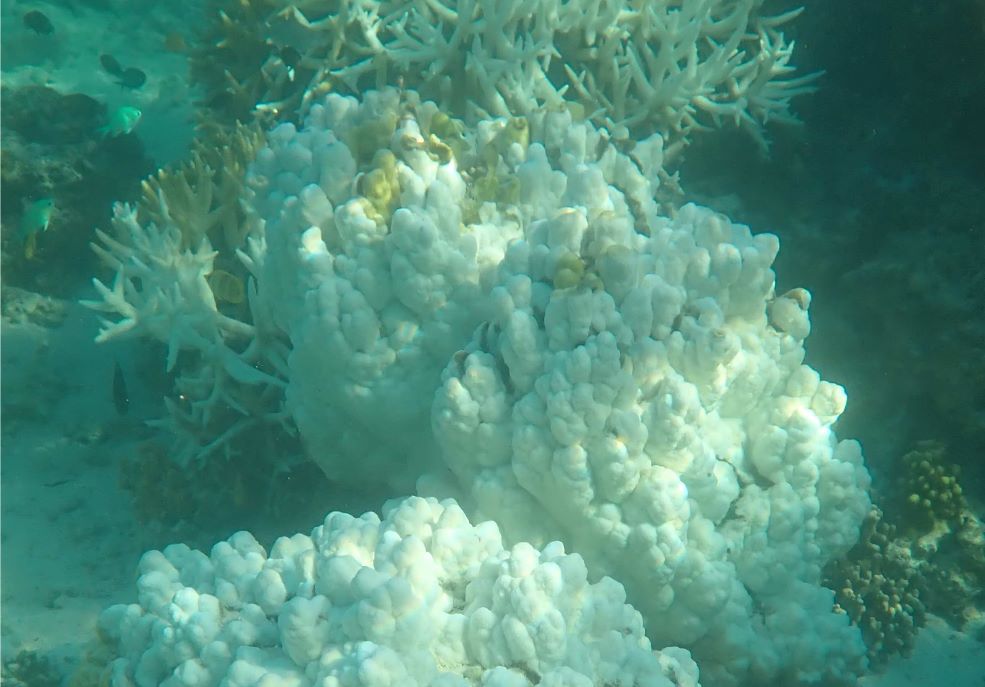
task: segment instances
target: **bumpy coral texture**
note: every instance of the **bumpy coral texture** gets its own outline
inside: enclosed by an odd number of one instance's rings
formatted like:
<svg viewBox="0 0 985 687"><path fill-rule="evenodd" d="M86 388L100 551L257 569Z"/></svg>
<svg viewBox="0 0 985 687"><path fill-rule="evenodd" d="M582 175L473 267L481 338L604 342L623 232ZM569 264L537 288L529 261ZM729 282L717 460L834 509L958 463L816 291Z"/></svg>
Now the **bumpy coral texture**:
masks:
<svg viewBox="0 0 985 687"><path fill-rule="evenodd" d="M787 103L810 79L788 78L790 47L775 29L796 13L762 18L759 0L653 2L635 10L616 3L476 1L403 5L344 3L327 16L306 3L264 19L265 28L304 47L313 85L302 96L260 106L275 112L301 104L305 125L282 124L271 131L248 176L249 326L218 317L207 280L213 255L180 248L173 227L143 227L123 209L116 227L141 241L106 243L119 274L114 288L102 288L103 308L121 317L109 327L167 336L172 350L200 348L228 378L242 384L286 386L286 406L309 452L331 479L355 488L456 498L461 507L417 498L389 508L382 519L334 514L314 534L279 541L269 556L245 533L217 546L210 558L178 546L143 559L139 605L110 609L102 625L122 656L113 666L116 684L518 685L684 685L696 681L687 655L674 648L652 656L642 626L656 646L683 646L697 657L706 686L853 681L866 661L860 636L820 582L821 566L851 548L868 507L868 478L857 442L839 441L831 427L846 405L845 393L803 363L811 296L801 288L777 295L772 267L779 241L693 204L666 217L654 203L667 157L696 125L731 120L758 135L768 119L788 119ZM361 93L369 82L409 85L348 97L324 92L342 81ZM277 377L260 373L261 361L276 361ZM268 63L275 70L294 84L290 67ZM469 526L463 513L498 524ZM623 605L622 589L641 615Z"/></svg>
<svg viewBox="0 0 985 687"><path fill-rule="evenodd" d="M249 176L262 241L254 241L251 266L260 286L260 297L274 322L290 337L288 405L312 454L331 478L359 485L385 483L398 493L408 491L435 453L428 420L430 401L444 365L482 319L482 293L509 240L520 235L517 222L491 209L464 227L462 210L469 189L454 160L441 164L432 146L437 138L430 125L441 114L432 103L421 104L419 117L408 116L417 107L391 90L368 94L364 103L333 95L313 108L305 130L282 124L270 134L270 146L261 152Z"/></svg>
<svg viewBox="0 0 985 687"><path fill-rule="evenodd" d="M333 95L312 109L307 128L279 127L257 164L254 184L264 243L253 255L262 299L269 300L293 345L287 397L304 438L329 475L360 481L388 479L399 484L419 474L422 492L456 496L469 512L498 521L509 541L562 541L585 556L592 573L620 579L642 611L654 642L692 647L709 684L729 685L766 676L806 680L849 679L864 665L864 646L845 615L833 613L833 593L819 585L821 565L851 548L868 507L868 478L857 442L838 440L831 428L845 406L845 392L803 364L810 296L800 288L777 296L772 265L779 243L702 207L687 205L672 219L662 216L653 200L662 158L662 140L655 135L625 152L604 133L560 107L523 118L485 120L442 148L433 139L447 130L436 106L388 91L369 94L363 103ZM436 443L448 473L428 457Z"/></svg>
<svg viewBox="0 0 985 687"><path fill-rule="evenodd" d="M555 542L539 550L524 543L505 550L495 523L471 524L454 502L414 497L387 505L382 516L333 513L308 536L301 534L279 539L268 553L245 531L217 544L209 556L179 544L145 554L139 565L138 603L107 608L99 621L103 635L120 654L110 667L111 685L186 687L308 686L345 687L527 687L531 685L685 687L697 685L697 668L683 649L653 652L643 633L641 615L625 603L624 589L610 578L589 584L584 562Z"/></svg>
<svg viewBox="0 0 985 687"><path fill-rule="evenodd" d="M507 536L533 542L559 537L584 554L594 572L617 576L644 613L654 642L676 641L694 648L706 679L722 685L745 675L791 673L803 680L850 673L861 664L861 644L847 617L831 614L832 593L819 585L821 565L850 548L868 506L868 479L856 441L838 441L830 427L846 404L844 391L804 365L802 338L810 328L806 307L794 294L776 297L771 266L778 247L774 236L758 235L706 209L686 205L673 220L655 216L649 206L635 207L625 189L633 187L634 168L612 156L596 160L569 152L594 149L591 129L569 124L566 133L577 142L552 148L532 143L516 173L525 179L520 204L538 203L538 218L527 224L524 239L511 243L490 296L492 316L477 332L465 353L447 367L432 417L442 451L469 503L501 524ZM635 229L643 212L645 231ZM795 631L809 622L811 633Z"/></svg>

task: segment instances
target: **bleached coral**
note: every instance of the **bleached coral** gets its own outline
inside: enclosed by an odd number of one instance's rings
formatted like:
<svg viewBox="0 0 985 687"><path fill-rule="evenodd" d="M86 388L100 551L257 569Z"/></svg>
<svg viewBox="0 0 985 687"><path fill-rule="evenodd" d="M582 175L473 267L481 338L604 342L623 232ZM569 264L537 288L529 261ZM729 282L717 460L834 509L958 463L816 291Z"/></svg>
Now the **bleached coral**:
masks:
<svg viewBox="0 0 985 687"><path fill-rule="evenodd" d="M99 241L91 246L115 273L111 287L96 279L92 280L101 299L83 302L88 306L105 314L97 341L140 335L167 344L167 370L173 370L182 351L194 353L197 362L186 369L177 382L180 400L168 399L169 418L165 423L177 432L184 447L175 457L185 463L227 444L232 437L259 422L283 423L278 405L257 403L252 400L267 395L266 389L285 386L275 364L283 355L282 347L273 336L265 336L261 316L248 323L221 312L209 282L216 254L205 234L189 246L187 233L170 216L166 199L162 192L157 215L161 223L139 223L136 207L118 203L114 210L113 235L97 230ZM224 408L233 408L240 418L216 436L205 436L211 431L213 414Z"/></svg>
<svg viewBox="0 0 985 687"><path fill-rule="evenodd" d="M498 0L431 0L427 2L348 0L341 2L280 2L267 7L246 4L214 26L221 55L237 65L235 47L241 44L244 56L256 53L255 44L275 46L261 69L256 71L253 57L242 61L251 67L236 80L228 71L210 78L245 99L261 97L258 109L279 114L315 103L329 84L345 84L353 93L399 84L415 90L461 116L472 108L481 117L528 115L544 105L555 106L563 99L578 102L596 122L630 130L639 138L655 132L680 140L694 130L724 123L743 127L765 146L764 127L771 121L791 122L790 99L809 90L818 74L797 74L791 63L793 47L779 29L800 14L800 9L774 15L764 14L763 0L664 0L644 2L538 0L527 2L502 2ZM301 55L290 64L279 56L286 46ZM203 63L202 72L216 71ZM298 74L312 74L310 82Z"/></svg>
<svg viewBox="0 0 985 687"><path fill-rule="evenodd" d="M139 564L138 603L107 608L100 620L101 633L118 655L108 670L112 687L192 687L265 685L379 687L498 687L628 685L643 687L697 687L697 669L686 651L674 648L654 653L643 633L641 616L630 606L620 585L609 578L590 584L584 562L555 542L539 550L525 544L504 548L495 523L471 524L454 502L412 498L387 504L383 516L332 513L310 534L278 538L269 553L245 531L217 544L209 556L179 544L145 554Z"/></svg>
<svg viewBox="0 0 985 687"><path fill-rule="evenodd" d="M292 340L287 399L309 449L331 477L363 485L384 479L394 485L426 472L418 487L428 494L455 495L469 512L495 519L509 539L542 545L557 538L584 556L593 575L610 575L624 584L658 644L682 643L694 651L710 684L731 686L766 676L806 681L851 678L864 666L864 646L846 616L833 613L834 594L820 585L820 566L851 548L868 507L868 477L856 442L838 441L830 427L844 409L845 393L803 364L810 295L796 291L776 297L772 267L779 242L693 204L667 219L653 201L663 152L659 135L641 142L627 155L605 132L561 109L546 108L528 117L488 120L464 129L450 158L427 146L438 107L389 90L369 95L364 103L334 95L313 108L305 130L282 124L254 170L255 205L264 219L254 265L264 299L277 304L279 322ZM374 205L361 182L346 186L344 177L364 178L385 167L393 204ZM430 459L436 441L450 476ZM364 151L358 135L378 141L376 154ZM483 197L489 177L497 192Z"/></svg>
<svg viewBox="0 0 985 687"><path fill-rule="evenodd" d="M698 658L706 685L852 682L865 665L861 637L820 582L821 566L851 548L868 507L868 478L857 442L838 440L832 427L846 405L845 391L803 364L811 295L799 288L777 296L772 268L779 241L693 204L668 215L655 202L667 159L694 127L729 121L760 135L766 121L789 118L789 98L807 89L812 77L790 77L790 49L776 28L797 14L763 17L761 0L688 0L636 3L448 1L304 3L266 17L265 28L298 48L315 79L304 97L305 124L274 127L248 174L249 248L240 255L251 274L251 324L228 322L203 286L212 261L208 247L181 247L170 224L142 226L124 210L106 256L118 271L117 289L102 288L105 309L122 318L106 332L143 331L210 354L214 372L256 384L263 339L289 341L273 365L286 387L286 405L310 454L331 478L348 486L455 497L467 514L498 523L471 528L458 506L417 499L390 506L382 520L333 514L313 536L280 541L270 556L244 533L205 556L179 547L145 557L139 606L115 607L103 625L122 653L114 668L118 684L382 684L435 685L665 684L679 649L652 659L640 622L658 647L683 645ZM341 81L360 92L369 82L402 86L366 91L359 99L324 93ZM609 599L609 611L596 615L594 593ZM288 80L294 79L287 64L267 64ZM622 589L642 615L623 606ZM230 348L231 336L254 342Z"/></svg>
<svg viewBox="0 0 985 687"><path fill-rule="evenodd" d="M290 339L288 405L310 450L330 477L352 484L388 483L397 490L410 490L423 465L434 464L428 420L429 402L447 359L465 342L480 319L484 283L501 258L508 241L520 234L517 220L498 213L492 203L466 226L462 208L472 190L456 159L441 160L426 144L435 137L430 125L442 116L433 103L418 103L411 94L403 102L393 89L368 94L364 103L334 95L314 107L304 130L285 124L274 130L251 172L252 201L262 228L253 244L251 267L260 285L261 301ZM385 214L370 199L372 178L384 179L394 207ZM383 158L391 176L379 175Z"/></svg>
<svg viewBox="0 0 985 687"><path fill-rule="evenodd" d="M510 246L491 296L494 315L476 334L465 355L448 365L432 412L436 434L464 502L501 524L508 538L536 542L557 537L584 555L592 572L619 578L643 613L655 643L673 641L692 648L709 684L738 684L759 675L787 675L808 682L824 676L848 679L862 667L864 648L846 616L832 614L833 593L820 586L820 567L852 546L868 504L868 480L857 442L838 442L829 427L844 407L844 392L803 365L803 342L770 326L766 313L773 287L772 263L778 243L702 208L686 205L675 219L648 218L649 236L632 231L633 220L617 188L601 186L598 194L578 193L573 207L562 199ZM558 289L557 270L572 253L597 272L596 280ZM602 171L583 161L567 170L569 184ZM530 176L544 178L551 170L535 153L527 162L544 168Z"/></svg>
<svg viewBox="0 0 985 687"><path fill-rule="evenodd" d="M529 114L543 104L555 104L564 97L581 99L588 113L599 113L600 121L647 132L684 134L706 123L742 125L765 145L761 127L771 120L792 121L788 108L790 98L808 90L816 74L794 76L789 62L793 48L776 29L799 14L799 10L776 16L760 16L761 0L692 0L637 3L540 1L525 3L478 1L418 3L402 10L398 7L368 25L366 32L381 38L375 56L332 72L345 80L375 68L376 55L383 55L401 71L421 74L425 83L431 79L445 98L454 91L456 78L462 76L477 105L489 115ZM462 45L469 48L462 66Z"/></svg>
<svg viewBox="0 0 985 687"><path fill-rule="evenodd" d="M173 367L181 348L207 346L228 336L250 335L243 323L221 316L206 278L212 272L215 253L205 239L188 248L183 246L182 231L173 223L141 225L137 219L136 208L119 203L114 209L113 225L115 238L97 229L98 243L92 247L115 273L112 288L97 279L92 280L103 300L86 303L95 309L118 316L116 321L104 320L97 341L133 334L150 336L168 344L168 370Z"/></svg>

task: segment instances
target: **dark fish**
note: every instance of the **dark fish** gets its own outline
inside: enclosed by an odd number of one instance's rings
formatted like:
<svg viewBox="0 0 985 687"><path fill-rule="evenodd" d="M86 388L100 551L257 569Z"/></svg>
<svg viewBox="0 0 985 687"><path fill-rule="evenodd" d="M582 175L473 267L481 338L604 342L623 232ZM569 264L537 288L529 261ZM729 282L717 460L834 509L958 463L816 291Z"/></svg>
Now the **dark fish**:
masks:
<svg viewBox="0 0 985 687"><path fill-rule="evenodd" d="M54 31L54 26L46 15L41 12L36 10L32 10L23 15L23 20L25 25L32 30L41 35L51 35Z"/></svg>
<svg viewBox="0 0 985 687"><path fill-rule="evenodd" d="M102 66L107 72L116 76L122 76L123 72L123 69L119 62L111 55L107 54L102 54L99 59Z"/></svg>
<svg viewBox="0 0 985 687"><path fill-rule="evenodd" d="M123 86L128 88L135 89L139 88L146 82L146 76L144 72L137 68L131 67L126 69L119 75L120 79L118 83Z"/></svg>
<svg viewBox="0 0 985 687"><path fill-rule="evenodd" d="M116 361L115 365L113 381L113 399L116 410L120 415L127 415L129 408L130 400L124 376L123 371L118 361Z"/></svg>
<svg viewBox="0 0 985 687"><path fill-rule="evenodd" d="M287 46L280 49L280 56L285 65L293 70L298 67L301 61L301 55L294 47Z"/></svg>

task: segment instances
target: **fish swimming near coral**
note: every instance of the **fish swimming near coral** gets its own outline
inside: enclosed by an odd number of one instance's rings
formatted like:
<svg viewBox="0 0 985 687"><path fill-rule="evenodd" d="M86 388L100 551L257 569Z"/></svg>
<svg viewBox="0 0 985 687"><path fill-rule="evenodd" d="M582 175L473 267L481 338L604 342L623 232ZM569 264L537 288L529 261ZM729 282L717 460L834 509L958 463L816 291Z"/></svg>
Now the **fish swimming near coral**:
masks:
<svg viewBox="0 0 985 687"><path fill-rule="evenodd" d="M245 299L245 287L242 279L226 271L220 269L216 269L209 275L208 280L210 286L216 299L225 302L236 305L243 303Z"/></svg>
<svg viewBox="0 0 985 687"><path fill-rule="evenodd" d="M139 122L142 116L141 110L137 108L129 106L123 106L116 110L111 116L107 124L99 128L98 132L105 138L115 137L131 133Z"/></svg>
<svg viewBox="0 0 985 687"><path fill-rule="evenodd" d="M116 83L127 88L136 89L142 87L146 81L146 73L139 68L133 67L124 68L116 58L110 54L102 54L99 58L101 65L105 71L119 79Z"/></svg>
<svg viewBox="0 0 985 687"><path fill-rule="evenodd" d="M40 11L33 10L23 14L23 22L29 28L40 35L51 35L54 31L54 26L48 17Z"/></svg>
<svg viewBox="0 0 985 687"><path fill-rule="evenodd" d="M37 236L47 230L49 225L54 206L54 199L46 197L38 200L26 206L21 220L20 231L21 238L24 243L24 256L29 260L34 258L37 248Z"/></svg>
<svg viewBox="0 0 985 687"><path fill-rule="evenodd" d="M287 46L280 49L280 55L281 59L288 68L292 70L296 69L301 65L302 56L298 50L290 46Z"/></svg>

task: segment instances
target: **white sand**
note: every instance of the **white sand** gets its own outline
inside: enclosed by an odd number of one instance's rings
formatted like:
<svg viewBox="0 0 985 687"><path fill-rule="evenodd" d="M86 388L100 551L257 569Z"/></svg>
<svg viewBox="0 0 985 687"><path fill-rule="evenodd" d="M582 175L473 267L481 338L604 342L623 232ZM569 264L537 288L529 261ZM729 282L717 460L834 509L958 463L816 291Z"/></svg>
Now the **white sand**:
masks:
<svg viewBox="0 0 985 687"><path fill-rule="evenodd" d="M114 357L126 353L121 346L98 347L92 341L96 323L92 314L75 304L62 325L53 330L30 322L12 323L5 317L0 326L3 398L0 485L2 489L2 615L5 658L14 650L29 649L73 655L92 637L97 614L106 604L132 598L133 573L137 559L148 543L133 521L128 500L118 487L118 463L132 448L137 435L118 421L111 397Z"/></svg>

